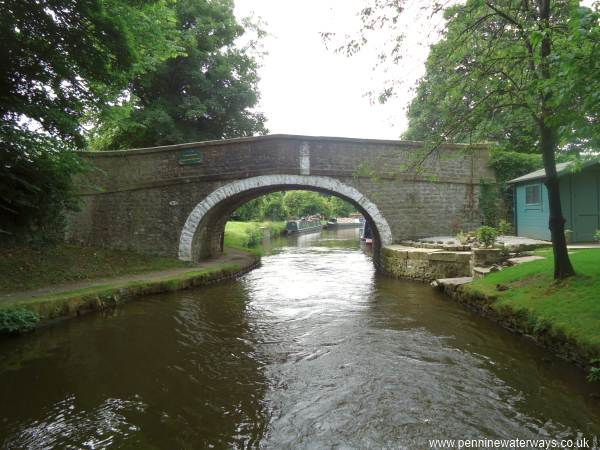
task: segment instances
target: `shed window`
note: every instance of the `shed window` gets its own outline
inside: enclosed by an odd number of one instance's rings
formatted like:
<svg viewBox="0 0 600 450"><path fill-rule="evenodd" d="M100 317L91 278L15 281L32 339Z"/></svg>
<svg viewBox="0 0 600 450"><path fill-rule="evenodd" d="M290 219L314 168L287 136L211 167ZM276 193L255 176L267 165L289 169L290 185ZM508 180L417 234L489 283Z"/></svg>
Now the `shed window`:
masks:
<svg viewBox="0 0 600 450"><path fill-rule="evenodd" d="M526 205L539 205L541 202L541 185L538 184L534 185L526 186Z"/></svg>

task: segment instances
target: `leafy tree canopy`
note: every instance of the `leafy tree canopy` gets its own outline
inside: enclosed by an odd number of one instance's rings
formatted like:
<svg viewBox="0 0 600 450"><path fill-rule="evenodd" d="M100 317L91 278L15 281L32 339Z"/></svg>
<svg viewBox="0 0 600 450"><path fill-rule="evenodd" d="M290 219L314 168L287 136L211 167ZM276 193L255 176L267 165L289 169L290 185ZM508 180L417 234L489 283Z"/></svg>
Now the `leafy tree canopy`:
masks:
<svg viewBox="0 0 600 450"><path fill-rule="evenodd" d="M82 121L89 112L102 110L109 100L125 87L126 80L164 58L176 54L174 21L166 0L141 0L134 2L122 0L41 0L33 2L18 0L1 0L0 6L0 162L0 233L12 239L14 234L35 231L43 236L59 222L62 210L75 204L71 191L71 176L81 168L71 151L85 144Z"/></svg>
<svg viewBox="0 0 600 450"><path fill-rule="evenodd" d="M3 63L0 67L0 114L3 129L19 129L25 132L40 132L60 139L65 144L84 145L81 119L90 109L103 109L107 102L122 90L130 76L177 52L174 38L178 35L167 1L141 0L132 3L124 0L43 0L32 2L17 0L3 0L0 4L1 11L0 18L0 53Z"/></svg>
<svg viewBox="0 0 600 450"><path fill-rule="evenodd" d="M247 49L239 49L234 44L245 28L234 20L231 0L41 0L33 2L18 0L0 0L0 176L0 237L44 235L51 229L59 231L63 210L76 207L71 177L83 168L73 152L92 142L95 148L125 147L248 135L264 131L262 116L250 109L256 102L256 62Z"/></svg>
<svg viewBox="0 0 600 450"><path fill-rule="evenodd" d="M539 80L540 58L536 53L545 31L538 26L535 8L526 9L522 1L487 2L478 0L452 7L446 11L447 28L443 39L432 47L426 65L426 74L420 81L408 112L409 126L403 138L419 140L451 140L461 142L497 142L501 148L511 151L530 153L538 152L541 105L538 94L540 90L553 90L551 104L556 113L551 121L558 134L559 144L566 150L579 150L596 146L600 143L599 109L600 65L598 61L600 38L597 13L590 9L578 7L574 1L555 1L548 31L553 33L553 55L550 61L551 78L545 81Z"/></svg>
<svg viewBox="0 0 600 450"><path fill-rule="evenodd" d="M357 211L351 204L338 197L326 195L311 191L292 191L271 193L249 201L236 210L232 215L232 219L244 221L262 221L266 220L277 221L285 220L289 218L298 218L316 214L320 214L327 217L346 217Z"/></svg>
<svg viewBox="0 0 600 450"><path fill-rule="evenodd" d="M96 149L127 148L246 136L264 133L264 117L253 109L258 102L257 81L257 62L248 49L236 47L236 40L245 32L244 27L235 20L232 0L177 0L174 6L177 28L182 35L183 54L163 62L152 69L133 78L128 87L128 97L108 111L95 118L96 127L91 140L91 146Z"/></svg>

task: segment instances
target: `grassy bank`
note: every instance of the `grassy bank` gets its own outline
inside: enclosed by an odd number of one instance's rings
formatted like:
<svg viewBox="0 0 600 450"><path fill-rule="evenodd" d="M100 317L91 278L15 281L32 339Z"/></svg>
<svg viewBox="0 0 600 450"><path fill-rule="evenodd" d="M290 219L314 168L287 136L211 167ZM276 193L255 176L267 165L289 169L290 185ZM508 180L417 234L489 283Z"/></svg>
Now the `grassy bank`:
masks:
<svg viewBox="0 0 600 450"><path fill-rule="evenodd" d="M548 336L574 342L583 354L591 359L600 356L600 249L595 249L572 251L571 256L577 275L564 281L556 282L552 279L553 267L553 259L551 251L541 251L537 253L546 258L516 266L490 275L463 287L466 292L485 297L491 300L490 307L501 313L511 312L527 321L530 334L541 336Z"/></svg>
<svg viewBox="0 0 600 450"><path fill-rule="evenodd" d="M116 306L122 303L152 294L175 291L204 285L235 277L249 270L256 265L258 259L249 256L242 264L216 264L211 267L186 271L181 273L145 280L119 282L95 285L81 289L44 295L28 298L18 298L5 301L0 304L0 336L20 333L33 330L41 324L50 322L53 320L79 316L88 312L101 310Z"/></svg>
<svg viewBox="0 0 600 450"><path fill-rule="evenodd" d="M251 249L260 252L260 245L262 241L263 235L261 228L268 228L273 236L278 236L285 230L286 222L240 222L230 221L226 223L225 232L224 245L228 247L243 249Z"/></svg>
<svg viewBox="0 0 600 450"><path fill-rule="evenodd" d="M24 246L2 247L1 251L2 255L0 259L0 293L30 290L69 282L88 281L100 278L107 278L182 267L189 267L191 264L172 258L152 257L129 252L99 249L66 245L56 245L58 246L35 248Z"/></svg>
<svg viewBox="0 0 600 450"><path fill-rule="evenodd" d="M77 316L92 311L100 310L115 306L123 302L157 293L175 291L208 284L237 276L253 268L259 263L260 259L246 251L230 250L218 260L212 260L202 268L162 258L141 257L147 259L146 263L131 255L125 259L118 260L122 265L132 261L138 263L133 268L139 271L133 274L126 265L115 267L109 272L103 271L103 276L114 274L114 276L104 280L94 279L81 283L85 278L77 277L77 282L59 286L44 285L44 289L32 292L13 293L0 298L0 335L16 334L37 328L40 324L47 323L53 320ZM73 271L83 274L82 268L71 267ZM71 247L69 253L76 252ZM150 269L153 273L143 273ZM38 274L31 273L32 278ZM65 265L63 260L61 267ZM78 256L83 257L85 253ZM92 274L101 273L97 271Z"/></svg>

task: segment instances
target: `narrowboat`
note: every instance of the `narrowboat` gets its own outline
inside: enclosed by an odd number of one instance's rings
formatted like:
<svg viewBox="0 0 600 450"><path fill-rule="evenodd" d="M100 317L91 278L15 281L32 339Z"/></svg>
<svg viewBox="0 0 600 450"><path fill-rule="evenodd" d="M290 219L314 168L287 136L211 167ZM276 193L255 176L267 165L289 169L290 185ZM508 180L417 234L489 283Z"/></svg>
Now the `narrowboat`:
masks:
<svg viewBox="0 0 600 450"><path fill-rule="evenodd" d="M327 226L328 229L347 228L361 228L364 224L364 217L362 220L358 217L343 217L341 218L334 218L328 221Z"/></svg>
<svg viewBox="0 0 600 450"><path fill-rule="evenodd" d="M298 220L292 220L288 221L286 225L286 229L285 233L288 235L292 234L296 234L310 232L317 232L322 230L322 225L320 219L305 219L303 218Z"/></svg>

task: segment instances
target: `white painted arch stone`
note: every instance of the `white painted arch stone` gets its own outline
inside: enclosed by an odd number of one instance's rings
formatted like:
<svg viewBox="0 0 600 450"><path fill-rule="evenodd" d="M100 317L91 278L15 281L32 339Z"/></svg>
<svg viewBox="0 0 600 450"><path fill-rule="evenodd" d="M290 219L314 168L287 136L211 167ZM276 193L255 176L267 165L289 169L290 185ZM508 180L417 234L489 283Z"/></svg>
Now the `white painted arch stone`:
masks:
<svg viewBox="0 0 600 450"><path fill-rule="evenodd" d="M330 177L302 175L264 175L245 179L232 182L217 189L210 194L194 208L186 220L180 236L179 251L179 259L186 261L192 261L192 245L194 234L205 215L215 206L226 199L238 194L259 188L290 185L327 190L352 200L363 208L370 216L378 230L382 245L392 244L392 233L388 223L375 204L354 188Z"/></svg>

